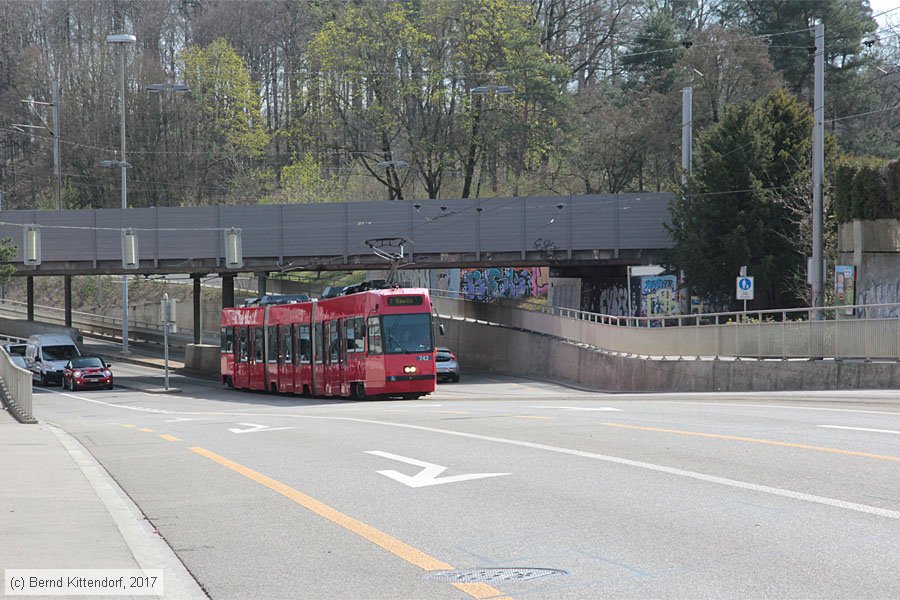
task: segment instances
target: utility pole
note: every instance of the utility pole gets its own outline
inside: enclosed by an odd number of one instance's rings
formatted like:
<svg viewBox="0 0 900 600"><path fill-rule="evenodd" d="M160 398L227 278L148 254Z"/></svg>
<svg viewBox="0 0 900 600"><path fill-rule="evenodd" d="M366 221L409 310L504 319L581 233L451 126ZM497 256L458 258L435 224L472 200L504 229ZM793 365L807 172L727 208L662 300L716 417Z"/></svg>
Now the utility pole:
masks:
<svg viewBox="0 0 900 600"><path fill-rule="evenodd" d="M22 100L42 122L42 127L28 124L14 124L13 128L22 131L26 129L46 129L53 136L54 146L53 150L56 210L61 210L61 176L59 143L60 131L59 106L59 95L58 82L55 78L51 82L51 102L39 102L32 99ZM35 105L49 106L52 110L51 118L52 126L48 124L46 118L35 109Z"/></svg>
<svg viewBox="0 0 900 600"><path fill-rule="evenodd" d="M685 87L682 91L682 185L687 187L689 177L692 173L692 87Z"/></svg>
<svg viewBox="0 0 900 600"><path fill-rule="evenodd" d="M56 210L61 210L61 179L60 156L60 150L59 146L60 142L59 95L59 87L58 82L55 78L51 83L52 124L53 123L52 133L54 140L54 167L55 189Z"/></svg>
<svg viewBox="0 0 900 600"><path fill-rule="evenodd" d="M812 164L813 203L812 212L812 260L811 271L812 293L812 308L820 308L824 306L824 244L823 231L824 227L823 202L824 150L824 24L820 21L815 26L814 91L813 109L814 113ZM813 318L820 321L824 316L822 311L813 311Z"/></svg>

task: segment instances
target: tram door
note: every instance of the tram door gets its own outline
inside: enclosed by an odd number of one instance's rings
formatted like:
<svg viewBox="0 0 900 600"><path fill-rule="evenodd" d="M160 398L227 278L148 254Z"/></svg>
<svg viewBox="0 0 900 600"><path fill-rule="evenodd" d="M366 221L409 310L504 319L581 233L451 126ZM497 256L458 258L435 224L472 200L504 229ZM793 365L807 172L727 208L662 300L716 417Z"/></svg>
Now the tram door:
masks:
<svg viewBox="0 0 900 600"><path fill-rule="evenodd" d="M250 354L249 337L249 328L245 326L240 326L235 328L236 332L236 338L234 346L234 354L233 383L237 388L249 388L249 368L248 363Z"/></svg>

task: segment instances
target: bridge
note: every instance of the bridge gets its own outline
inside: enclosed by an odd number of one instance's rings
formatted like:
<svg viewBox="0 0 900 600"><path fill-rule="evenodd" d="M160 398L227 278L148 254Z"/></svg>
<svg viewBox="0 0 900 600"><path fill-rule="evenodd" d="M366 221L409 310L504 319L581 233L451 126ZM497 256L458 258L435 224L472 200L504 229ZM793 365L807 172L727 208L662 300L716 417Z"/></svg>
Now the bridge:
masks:
<svg viewBox="0 0 900 600"><path fill-rule="evenodd" d="M71 277L80 275L151 274L189 273L194 279L194 312L199 312L200 278L212 273L222 276L223 306L234 305L234 276L239 272L269 273L302 270L346 270L387 267L385 261L373 254L367 239L397 237L405 239L406 268L506 266L639 265L646 252L654 253L672 244L665 227L671 194L645 193L437 200L392 202L388 201L308 204L40 211L3 211L0 215L0 237L10 237L20 246L13 261L17 276L28 277L28 319L33 320L33 276L64 276L67 324L71 324ZM41 263L34 266L24 265L23 240L25 226L39 225L41 233ZM244 266L237 270L225 265L225 231L241 229ZM123 267L122 234L128 228L137 234L138 257L135 268Z"/></svg>

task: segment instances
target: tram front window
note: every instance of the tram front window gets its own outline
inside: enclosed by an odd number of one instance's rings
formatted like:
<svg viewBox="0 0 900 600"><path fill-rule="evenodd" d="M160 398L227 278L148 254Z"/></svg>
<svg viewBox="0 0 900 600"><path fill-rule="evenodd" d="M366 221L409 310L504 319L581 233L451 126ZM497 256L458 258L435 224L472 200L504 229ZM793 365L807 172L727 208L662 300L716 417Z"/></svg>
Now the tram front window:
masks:
<svg viewBox="0 0 900 600"><path fill-rule="evenodd" d="M433 347L431 327L431 314L413 314L389 315L382 316L382 329L384 336L385 350L387 354L398 354L424 352L431 351Z"/></svg>

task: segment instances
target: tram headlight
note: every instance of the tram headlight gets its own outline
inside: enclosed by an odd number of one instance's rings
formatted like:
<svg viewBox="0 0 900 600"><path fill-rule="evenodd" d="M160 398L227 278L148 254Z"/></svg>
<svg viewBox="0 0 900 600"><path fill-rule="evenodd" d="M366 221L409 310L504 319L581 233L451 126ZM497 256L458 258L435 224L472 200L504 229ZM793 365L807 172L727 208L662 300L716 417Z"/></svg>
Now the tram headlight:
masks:
<svg viewBox="0 0 900 600"><path fill-rule="evenodd" d="M404 373L410 374L418 372L417 371L417 367L415 366L405 366L404 369Z"/></svg>

